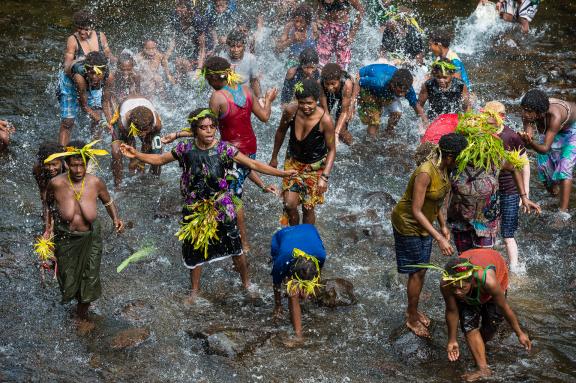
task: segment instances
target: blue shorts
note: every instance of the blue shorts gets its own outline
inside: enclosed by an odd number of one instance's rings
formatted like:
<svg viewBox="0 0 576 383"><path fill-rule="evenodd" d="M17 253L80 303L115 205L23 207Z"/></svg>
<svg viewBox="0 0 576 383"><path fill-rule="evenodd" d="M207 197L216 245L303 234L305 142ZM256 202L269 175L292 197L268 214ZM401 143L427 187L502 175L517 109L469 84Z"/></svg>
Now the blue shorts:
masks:
<svg viewBox="0 0 576 383"><path fill-rule="evenodd" d="M60 106L60 115L61 119L75 119L81 109L77 90L74 81L62 71L60 71L58 81L58 98ZM102 88L98 89L88 90L88 107L95 109L102 109Z"/></svg>
<svg viewBox="0 0 576 383"><path fill-rule="evenodd" d="M520 198L519 194L500 194L500 201L501 223L501 234L503 238L514 238L515 233L518 227L518 222L519 206Z"/></svg>
<svg viewBox="0 0 576 383"><path fill-rule="evenodd" d="M406 265L414 265L422 263L429 263L431 254L432 242L432 236L406 236L402 235L393 229L395 244L396 260L398 273L407 274L411 274L423 270L420 268L409 267Z"/></svg>
<svg viewBox="0 0 576 383"><path fill-rule="evenodd" d="M228 190L241 199L243 192L243 185L251 171L251 169L238 164L234 161L233 170L233 174L235 177L235 179L229 183ZM247 156L252 159L256 159L256 153L248 155Z"/></svg>

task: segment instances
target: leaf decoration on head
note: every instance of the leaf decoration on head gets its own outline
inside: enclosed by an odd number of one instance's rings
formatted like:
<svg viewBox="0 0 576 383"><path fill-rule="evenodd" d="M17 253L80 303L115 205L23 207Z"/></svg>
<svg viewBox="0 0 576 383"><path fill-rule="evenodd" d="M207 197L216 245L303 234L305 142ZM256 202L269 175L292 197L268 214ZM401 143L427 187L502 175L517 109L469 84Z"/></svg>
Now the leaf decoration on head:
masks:
<svg viewBox="0 0 576 383"><path fill-rule="evenodd" d="M226 79L228 85L233 85L240 84L244 82L244 77L239 74L232 69L233 68L228 68L224 70L220 70L216 71L207 69L208 68L203 68L200 73L201 79L205 80L207 75L220 75L221 79ZM204 82L203 80L202 85L203 87Z"/></svg>
<svg viewBox="0 0 576 383"><path fill-rule="evenodd" d="M304 92L304 86L302 82L300 81L298 81L294 86L294 92L296 93L300 93Z"/></svg>
<svg viewBox="0 0 576 383"><path fill-rule="evenodd" d="M286 283L287 293L291 296L295 295L300 291L306 292L306 295L316 295L316 288L323 286L319 283L320 279L320 269L319 262L317 258L306 253L300 249L294 248L293 251L293 258L303 258L312 262L313 262L316 268L317 272L316 276L311 280L306 280L302 279L295 273L290 280Z"/></svg>
<svg viewBox="0 0 576 383"><path fill-rule="evenodd" d="M109 154L106 150L100 149L94 149L91 147L101 140L94 140L83 147L79 148L68 146L65 152L57 153L51 155L47 157L44 161L44 163L48 163L52 161L57 158L79 155L81 156L85 165L87 164L87 158L93 161L99 167L98 163L95 157L100 156L108 155Z"/></svg>
<svg viewBox="0 0 576 383"><path fill-rule="evenodd" d="M430 263L426 264L406 265L409 267L421 268L435 270L441 272L442 276L441 277L443 282L448 282L447 285L454 284L459 281L461 286L461 281L468 279L473 276L474 272L484 269L480 266L472 264L469 260L463 260L463 262L456 265L451 268L457 273L450 274L447 270L440 266Z"/></svg>
<svg viewBox="0 0 576 383"><path fill-rule="evenodd" d="M446 76L448 73L451 74L455 73L457 69L456 65L453 64L449 62L440 60L433 62L431 65L431 69L433 70L438 67L441 71L443 76Z"/></svg>
<svg viewBox="0 0 576 383"><path fill-rule="evenodd" d="M93 70L96 75L101 76L103 75L104 71L105 70L106 70L107 65L92 65L94 66L89 65L85 65L86 70Z"/></svg>
<svg viewBox="0 0 576 383"><path fill-rule="evenodd" d="M203 109L200 113L199 112L196 116L188 118L187 121L191 124L195 121L202 119L206 117L216 117L212 110L208 108L205 108L207 109Z"/></svg>
<svg viewBox="0 0 576 383"><path fill-rule="evenodd" d="M423 33L423 29L421 28L416 20L409 12L401 11L398 7L394 6L390 6L387 10L382 17L383 21L401 21L405 23L414 27L418 32Z"/></svg>
<svg viewBox="0 0 576 383"><path fill-rule="evenodd" d="M141 130L139 129L138 128L134 122L131 122L129 127L129 131L128 134L134 137L136 137L140 135L141 134Z"/></svg>
<svg viewBox="0 0 576 383"><path fill-rule="evenodd" d="M55 260L54 251L55 244L53 241L53 236L47 239L41 236L36 238L36 242L34 245L34 250L37 255L40 262L46 262L50 260Z"/></svg>

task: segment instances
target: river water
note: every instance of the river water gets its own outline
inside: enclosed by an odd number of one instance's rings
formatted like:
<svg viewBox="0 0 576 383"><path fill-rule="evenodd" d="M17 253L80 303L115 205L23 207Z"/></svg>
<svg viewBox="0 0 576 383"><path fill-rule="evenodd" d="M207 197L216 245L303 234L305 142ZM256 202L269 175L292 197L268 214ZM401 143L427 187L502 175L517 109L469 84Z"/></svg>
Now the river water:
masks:
<svg viewBox="0 0 576 383"><path fill-rule="evenodd" d="M103 209L105 252L102 262L103 295L92 308L98 326L89 336L78 336L70 319L71 305L60 306L57 284L52 280L42 289L31 248L34 236L42 233L39 196L30 173L40 141L57 137L59 121L54 83L74 11L85 4L81 1L3 1L0 10L0 74L0 118L11 120L17 128L10 151L0 157L2 209L0 231L0 381L103 381L262 382L454 381L474 363L461 338L462 360L450 364L445 355L446 333L437 276L428 274L420 307L432 317L432 341L418 340L404 329L405 280L396 274L389 213L402 193L414 164L410 157L418 139L416 117L405 104L405 115L394 138L369 142L364 139L364 129L355 117L351 129L357 142L350 148L340 146L325 205L318 209L318 226L329 254L323 276L345 278L354 283L358 304L334 309L308 304L304 306L305 346L287 349L281 342L292 330L288 318L273 326L270 316L273 306L268 249L271 236L277 228L282 204L273 196L261 194L250 184L246 196L249 235L251 242L250 271L263 299L260 305L245 301L238 277L227 260L204 268L203 297L194 307L181 304L189 288L188 273L181 264L180 247L173 233L177 232L179 216L178 166L166 165L160 179L147 176L129 178L115 197L123 219L132 226L123 235L115 235ZM507 324L488 348L488 357L495 372L494 381L535 382L574 382L576 378L575 224L551 225L556 200L547 196L535 179L531 185L532 198L542 204L545 210L541 217L522 216L518 239L521 260L526 263L526 274L513 277L508 299L534 343L532 353L523 351ZM449 25L456 28L455 46L465 64L480 102L497 99L506 103L515 124L521 94L536 84L546 89L550 95L575 101L576 59L573 42L576 5L573 1L544 1L528 37L499 22L467 17L474 11L474 1L418 1L410 2L420 13L421 25L427 28ZM152 2L104 0L96 8L115 54L125 47L137 50L139 37L149 32L167 36L170 1ZM160 106L167 132L181 128L190 109L206 103L207 93L193 89L177 92L177 97ZM356 40L352 68L374 60L379 40L376 30L366 24ZM270 27L258 48L265 66L264 87L280 86L285 67L268 51ZM260 147L258 159L268 161L280 112L276 105L270 124L255 124ZM241 346L232 358L208 352L204 333L224 334ZM160 249L147 260L116 274L116 266L131 253L150 243ZM135 327L150 335L141 345L125 348L117 347L116 334ZM101 176L112 186L108 159L103 159ZM72 134L89 138L85 120ZM438 251L434 248L432 261L443 262Z"/></svg>

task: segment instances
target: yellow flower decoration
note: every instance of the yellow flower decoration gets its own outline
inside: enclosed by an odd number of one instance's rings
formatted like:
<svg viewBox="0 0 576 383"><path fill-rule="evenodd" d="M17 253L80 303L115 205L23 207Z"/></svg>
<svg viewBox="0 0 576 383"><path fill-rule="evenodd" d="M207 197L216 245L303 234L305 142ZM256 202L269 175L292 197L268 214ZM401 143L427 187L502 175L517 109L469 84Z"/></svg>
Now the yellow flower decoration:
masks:
<svg viewBox="0 0 576 383"><path fill-rule="evenodd" d="M385 13L383 17L386 19L396 21L400 20L404 22L409 25L412 25L418 32L423 33L423 29L419 25L415 18L408 14L409 13L399 11L396 7L391 7L388 12Z"/></svg>
<svg viewBox="0 0 576 383"><path fill-rule="evenodd" d="M307 295L316 295L316 288L323 286L319 283L320 279L320 268L318 259L306 253L299 249L295 248L293 251L293 258L303 258L312 262L313 262L316 268L317 272L316 276L311 280L303 280L296 274L286 283L287 293L291 296L296 294L300 291L304 291Z"/></svg>
<svg viewBox="0 0 576 383"><path fill-rule="evenodd" d="M76 155L80 155L83 159L85 166L87 162L87 158L95 162L97 167L99 167L95 157L109 154L106 150L100 149L94 149L91 147L101 140L96 140L87 144L81 148L72 147L68 146L65 152L57 153L51 155L47 157L44 161L44 163L48 163L57 158L71 156Z"/></svg>
<svg viewBox="0 0 576 383"><path fill-rule="evenodd" d="M214 75L212 74L220 75L227 80L228 85L233 85L242 83L244 80L243 76L240 75L231 68L226 69L217 71L209 70L203 68L200 74L203 79L205 79L207 75Z"/></svg>
<svg viewBox="0 0 576 383"><path fill-rule="evenodd" d="M53 236L47 239L41 236L36 239L36 243L34 245L34 250L38 257L41 262L46 262L50 260L55 260L54 252L54 248L55 244L53 241Z"/></svg>
<svg viewBox="0 0 576 383"><path fill-rule="evenodd" d="M139 129L138 128L134 122L131 122L129 127L129 131L128 134L134 137L136 137L140 135L141 134L141 130Z"/></svg>
<svg viewBox="0 0 576 383"><path fill-rule="evenodd" d="M302 82L298 81L294 86L294 92L297 93L302 93L304 91L304 87Z"/></svg>
<svg viewBox="0 0 576 383"><path fill-rule="evenodd" d="M101 76L102 76L104 72L103 72L106 68L108 66L104 65L95 65L91 66L89 65L85 65L86 70L88 70L92 69L96 75Z"/></svg>

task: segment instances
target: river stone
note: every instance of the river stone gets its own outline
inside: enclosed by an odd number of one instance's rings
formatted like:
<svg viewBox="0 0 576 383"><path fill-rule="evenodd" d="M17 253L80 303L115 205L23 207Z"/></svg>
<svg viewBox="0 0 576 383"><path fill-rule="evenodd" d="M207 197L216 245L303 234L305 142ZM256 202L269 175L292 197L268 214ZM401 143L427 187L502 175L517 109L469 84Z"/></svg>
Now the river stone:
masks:
<svg viewBox="0 0 576 383"><path fill-rule="evenodd" d="M394 335L392 335L392 344L395 351L396 355L406 362L410 362L418 360L422 361L429 360L432 356L432 351L427 341L415 335L404 326L401 331L401 333L398 337L394 339Z"/></svg>
<svg viewBox="0 0 576 383"><path fill-rule="evenodd" d="M320 292L317 297L318 304L322 306L332 307L345 306L349 306L358 303L354 293L354 286L350 281L340 278L336 278L334 279L327 279L322 281L323 285Z"/></svg>
<svg viewBox="0 0 576 383"><path fill-rule="evenodd" d="M124 349L138 346L148 339L150 336L150 330L147 328L129 328L131 329L122 330L117 333L111 340L111 347L114 349Z"/></svg>
<svg viewBox="0 0 576 383"><path fill-rule="evenodd" d="M199 339L203 340L206 353L209 354L218 355L230 358L240 358L244 355L251 353L269 339L273 335L274 331L269 328L259 327L253 330L248 328L239 327L237 328L218 325L213 325L200 331L194 330L187 331L188 335L194 339Z"/></svg>
<svg viewBox="0 0 576 383"><path fill-rule="evenodd" d="M211 335L206 338L207 346L207 350L209 354L214 354L224 356L231 358L236 357L238 353L242 351L243 347L238 343L239 339L232 339L234 334L227 334L223 332L219 332Z"/></svg>
<svg viewBox="0 0 576 383"><path fill-rule="evenodd" d="M154 308L151 304L144 300L138 299L128 302L120 311L120 315L124 318L136 322L144 321L148 317L150 317L153 313Z"/></svg>

